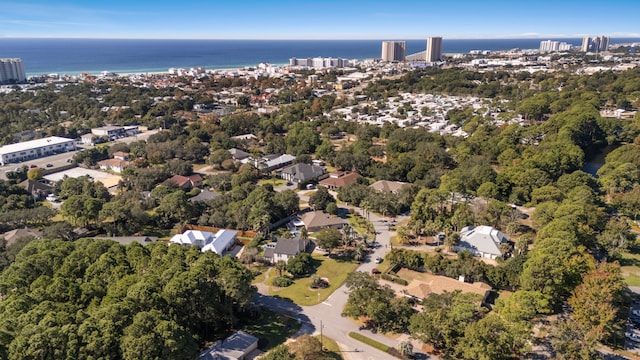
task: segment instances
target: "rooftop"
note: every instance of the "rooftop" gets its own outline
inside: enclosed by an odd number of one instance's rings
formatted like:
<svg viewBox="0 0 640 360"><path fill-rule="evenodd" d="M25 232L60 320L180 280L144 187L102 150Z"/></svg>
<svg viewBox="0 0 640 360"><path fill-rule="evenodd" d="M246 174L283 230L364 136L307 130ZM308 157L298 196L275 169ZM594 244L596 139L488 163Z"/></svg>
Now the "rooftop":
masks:
<svg viewBox="0 0 640 360"><path fill-rule="evenodd" d="M61 137L53 136L50 137L23 142L7 145L0 147L0 154L4 154L18 152L46 146L61 144L69 142L74 142L74 140Z"/></svg>

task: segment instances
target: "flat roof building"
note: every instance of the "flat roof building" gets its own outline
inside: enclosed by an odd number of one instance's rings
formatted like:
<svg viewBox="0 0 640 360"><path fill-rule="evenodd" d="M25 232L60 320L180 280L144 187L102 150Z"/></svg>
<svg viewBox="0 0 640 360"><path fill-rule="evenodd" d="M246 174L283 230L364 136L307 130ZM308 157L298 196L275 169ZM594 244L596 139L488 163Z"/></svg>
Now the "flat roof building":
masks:
<svg viewBox="0 0 640 360"><path fill-rule="evenodd" d="M381 57L382 61L390 62L395 61L405 61L406 53L406 41L382 41L382 52Z"/></svg>
<svg viewBox="0 0 640 360"><path fill-rule="evenodd" d="M442 57L442 37L430 37L427 39L426 54L426 62L430 63L434 62L441 61Z"/></svg>
<svg viewBox="0 0 640 360"><path fill-rule="evenodd" d="M16 163L38 158L75 150L75 140L66 138L53 136L14 144L7 145L0 147L0 164L5 165L11 163Z"/></svg>
<svg viewBox="0 0 640 360"><path fill-rule="evenodd" d="M18 83L26 81L26 76L24 66L21 58L0 58L0 84L7 83Z"/></svg>

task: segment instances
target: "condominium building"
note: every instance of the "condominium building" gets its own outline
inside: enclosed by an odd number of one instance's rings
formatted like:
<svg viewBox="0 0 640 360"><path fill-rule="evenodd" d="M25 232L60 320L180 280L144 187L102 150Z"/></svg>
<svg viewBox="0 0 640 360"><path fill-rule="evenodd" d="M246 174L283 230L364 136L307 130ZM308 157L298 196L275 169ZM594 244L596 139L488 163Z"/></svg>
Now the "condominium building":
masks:
<svg viewBox="0 0 640 360"><path fill-rule="evenodd" d="M301 58L289 58L289 66L299 66L310 67L318 69L327 68L339 68L351 66L356 61L343 58L325 58L321 57L311 58Z"/></svg>
<svg viewBox="0 0 640 360"><path fill-rule="evenodd" d="M565 42L556 41L548 40L546 41L541 41L540 44L540 50L538 50L542 53L551 52L563 51L567 51L571 50L572 45Z"/></svg>
<svg viewBox="0 0 640 360"><path fill-rule="evenodd" d="M404 61L406 57L406 41L382 41L382 53L381 57L382 61L390 62L395 61Z"/></svg>
<svg viewBox="0 0 640 360"><path fill-rule="evenodd" d="M442 58L442 37L430 37L427 39L426 54L426 62L430 63L440 61Z"/></svg>
<svg viewBox="0 0 640 360"><path fill-rule="evenodd" d="M19 58L0 58L0 84L5 83L17 83L26 81L25 69L22 60Z"/></svg>
<svg viewBox="0 0 640 360"><path fill-rule="evenodd" d="M596 37L584 36L581 48L582 52L597 52L608 51L610 40L608 36L601 35L603 36Z"/></svg>

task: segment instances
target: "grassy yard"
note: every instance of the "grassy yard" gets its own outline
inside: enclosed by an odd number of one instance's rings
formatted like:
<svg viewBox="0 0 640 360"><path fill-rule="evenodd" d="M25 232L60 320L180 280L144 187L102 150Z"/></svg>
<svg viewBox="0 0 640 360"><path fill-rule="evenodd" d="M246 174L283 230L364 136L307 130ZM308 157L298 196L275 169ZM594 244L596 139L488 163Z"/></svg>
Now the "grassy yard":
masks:
<svg viewBox="0 0 640 360"><path fill-rule="evenodd" d="M356 213L352 214L352 213L347 214L347 219L351 227L355 229L358 233L363 234L367 233L367 226L371 227L369 228L374 228L372 223L368 220Z"/></svg>
<svg viewBox="0 0 640 360"><path fill-rule="evenodd" d="M298 331L300 327L298 321L284 316L267 309L262 309L259 316L251 318L252 322L249 324L245 324L243 330L259 339L259 348L264 351L266 351L278 345L283 343L290 337Z"/></svg>
<svg viewBox="0 0 640 360"><path fill-rule="evenodd" d="M265 179L261 179L258 181L258 185L262 185L269 184L273 186L274 188L285 185L286 183L286 181L282 179L273 177L275 178Z"/></svg>
<svg viewBox="0 0 640 360"><path fill-rule="evenodd" d="M332 339L325 336L318 335L317 337L322 343L323 348L325 349L325 354L327 358L332 359L339 360L344 359L340 353L340 349L336 342Z"/></svg>
<svg viewBox="0 0 640 360"><path fill-rule="evenodd" d="M311 277L296 279L293 285L285 288L280 288L270 287L269 295L276 295L290 300L299 305L306 306L315 305L324 300L338 288L345 280L348 274L354 271L358 265L356 262L346 262L337 260L318 254L312 254L313 259L320 263L315 274L319 277L328 279L329 287L317 290L310 288L311 282ZM270 279L275 278L278 273L272 273Z"/></svg>
<svg viewBox="0 0 640 360"><path fill-rule="evenodd" d="M640 254L625 252L622 256L620 263L621 267L621 271L624 281L630 286L640 286Z"/></svg>

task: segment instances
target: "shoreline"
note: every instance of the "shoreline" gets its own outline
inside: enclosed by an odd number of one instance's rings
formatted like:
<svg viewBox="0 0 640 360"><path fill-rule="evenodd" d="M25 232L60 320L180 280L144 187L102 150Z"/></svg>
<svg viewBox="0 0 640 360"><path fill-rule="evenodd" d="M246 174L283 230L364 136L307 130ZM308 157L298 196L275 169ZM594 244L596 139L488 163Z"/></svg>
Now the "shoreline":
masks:
<svg viewBox="0 0 640 360"><path fill-rule="evenodd" d="M217 71L228 71L241 70L247 67L257 67L259 63L257 64L253 64L239 65L231 67L226 66L222 67L211 65L183 66L185 67L177 66L170 66L162 70L156 68L150 69L140 69L110 70L64 71L52 71L43 73L27 72L26 77L28 78L44 76L49 76L53 74L56 74L61 77L66 76L79 76L82 74L88 74L96 76L100 76L104 72L121 76L144 75L164 75L162 74L170 75L168 70L172 68L179 69L183 69L187 70L191 68L204 67L206 73ZM288 65L288 63L268 63L271 65L280 67Z"/></svg>

